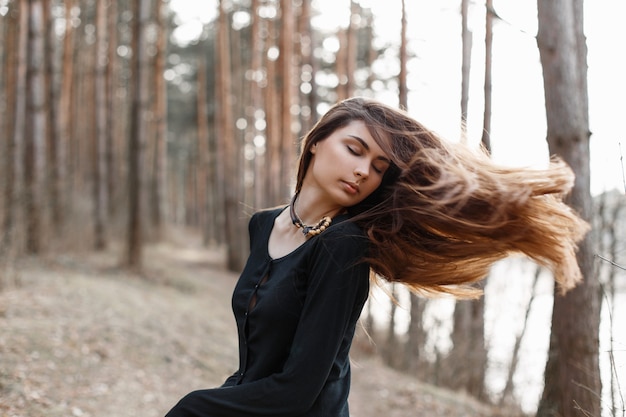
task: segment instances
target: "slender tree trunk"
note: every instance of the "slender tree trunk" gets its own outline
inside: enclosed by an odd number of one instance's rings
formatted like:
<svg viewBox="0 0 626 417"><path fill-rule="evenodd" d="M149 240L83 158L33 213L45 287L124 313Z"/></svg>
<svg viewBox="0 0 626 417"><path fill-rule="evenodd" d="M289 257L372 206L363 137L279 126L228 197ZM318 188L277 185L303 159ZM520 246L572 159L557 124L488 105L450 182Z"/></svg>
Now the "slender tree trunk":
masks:
<svg viewBox="0 0 626 417"><path fill-rule="evenodd" d="M94 89L95 93L95 110L96 130L93 163L93 198L94 246L97 251L106 248L106 240L105 230L107 207L106 196L107 186L106 157L107 141L109 137L107 124L108 118L106 71L107 65L107 46L108 39L107 9L105 1L99 1L96 5L96 31L95 68L96 72Z"/></svg>
<svg viewBox="0 0 626 417"><path fill-rule="evenodd" d="M346 86L348 77L347 66L347 61L348 39L347 33L348 29L339 27L337 35L339 42L339 49L336 54L335 61L335 71L338 79L338 83L336 88L337 102L348 98L347 88Z"/></svg>
<svg viewBox="0 0 626 417"><path fill-rule="evenodd" d="M493 17L495 13L493 7L493 0L486 0L486 21L485 44L485 65L484 88L484 103L483 126L481 141L482 146L487 152L491 153L491 145L490 141L491 125L492 103L492 55L493 33Z"/></svg>
<svg viewBox="0 0 626 417"><path fill-rule="evenodd" d="M4 188L3 192L4 200L2 230L2 238L0 242L0 255L5 254L15 246L14 236L15 224L15 197L17 193L17 166L16 161L18 157L17 146L23 135L24 107L24 92L26 67L25 63L27 38L27 5L24 1L14 13L15 4L11 3L6 17L7 23L7 28L5 48L7 48L5 66L6 101L7 105L5 111L3 136L6 138L4 150Z"/></svg>
<svg viewBox="0 0 626 417"><path fill-rule="evenodd" d="M570 204L583 218L590 220L592 215L590 186L588 101L586 79L586 45L583 31L582 0L538 0L539 27L537 39L543 71L549 147L550 153L561 156L576 172L576 180L569 199ZM584 279L578 286L563 296L555 290L550 344L545 373L544 389L537 413L537 417L569 417L584 415L601 416L601 383L599 365L600 294L597 278L593 274L593 238L590 233L579 245L578 259Z"/></svg>
<svg viewBox="0 0 626 417"><path fill-rule="evenodd" d="M294 71L293 60L294 54L293 37L295 26L292 0L281 0L280 3L282 20L280 40L280 49L279 62L282 84L280 101L281 105L280 116L281 114L281 149L280 176L273 179L280 182L279 193L279 200L287 199L291 192L291 180L294 176L293 168L297 150L295 146L295 136L292 130L293 119L292 110L292 106L294 104Z"/></svg>
<svg viewBox="0 0 626 417"><path fill-rule="evenodd" d="M265 156L264 147L258 142L264 133L257 127L261 117L261 110L263 107L263 92L261 86L263 81L268 82L261 77L263 67L262 58L264 47L263 39L261 35L261 28L264 23L258 13L260 2L259 0L252 0L251 7L251 14L252 18L251 29L251 59L250 66L251 70L254 75L250 81L250 94L251 106L253 110L248 116L248 127L253 143L253 148L255 151L253 162L254 178L254 186L253 207L263 207L265 203L264 198L268 191L266 187L267 183L263 181L265 165Z"/></svg>
<svg viewBox="0 0 626 417"><path fill-rule="evenodd" d="M29 253L36 254L42 250L43 238L43 186L45 167L46 123L45 104L45 86L43 69L45 60L43 2L39 0L29 0L29 24L27 82L27 112L31 120L25 126L24 178L25 190L24 201L24 211L27 215L26 220L26 248Z"/></svg>
<svg viewBox="0 0 626 417"><path fill-rule="evenodd" d="M427 304L427 300L423 299L412 293L410 295L411 304L410 307L410 320L408 330L408 337L405 348L404 369L415 376L419 370L421 361L421 353L426 341L427 336L423 326L423 316Z"/></svg>
<svg viewBox="0 0 626 417"><path fill-rule="evenodd" d="M346 69L345 90L346 98L352 97L355 93L356 88L355 75L357 64L358 40L358 34L359 26L357 17L360 17L360 6L357 1L352 0L350 3L351 13L350 20L347 31Z"/></svg>
<svg viewBox="0 0 626 417"><path fill-rule="evenodd" d="M150 15L150 0L134 0L132 62L131 69L133 73L131 83L131 120L129 144L128 189L129 195L127 245L126 262L129 267L138 269L142 267L143 240L142 204L143 184L142 176L145 145L145 129L144 112L148 103L148 92L145 84L147 80L147 57L145 35L145 28Z"/></svg>
<svg viewBox="0 0 626 417"><path fill-rule="evenodd" d="M272 206L281 203L281 181L277 180L281 174L281 161L280 157L281 149L281 132L279 99L277 88L272 87L282 75L278 72L277 63L273 56L269 56L266 63L266 67L268 84L265 89L266 142L266 153L267 167L265 171L265 180L267 184L268 194L265 206ZM277 40L271 37L275 32L275 22L270 20L268 23L268 36L266 46L268 54Z"/></svg>
<svg viewBox="0 0 626 417"><path fill-rule="evenodd" d="M449 356L450 366L449 368L453 370L448 385L454 389L460 389L479 399L484 398L485 392L484 388L485 374L487 362L487 353L484 334L484 311L485 307L484 296L476 300L464 300L456 302L454 313L454 324L451 337L454 346Z"/></svg>
<svg viewBox="0 0 626 417"><path fill-rule="evenodd" d="M61 192L60 176L59 143L59 131L57 127L58 113L58 107L57 96L55 86L56 82L55 71L55 53L53 41L55 37L55 20L51 12L52 5L50 0L45 0L43 6L44 10L45 32L44 42L46 53L46 62L45 81L47 97L46 113L47 117L47 142L48 174L46 178L51 214L52 229L55 236L60 237L63 224L63 198Z"/></svg>
<svg viewBox="0 0 626 417"><path fill-rule="evenodd" d="M165 202L167 178L167 154L166 150L167 130L167 101L165 80L164 77L167 42L168 33L167 20L164 19L167 8L167 3L161 1L157 3L155 14L157 15L156 25L158 32L155 61L155 98L154 102L155 110L154 112L156 119L155 150L153 162L154 166L151 187L151 198L152 224L158 237L162 237L165 218Z"/></svg>
<svg viewBox="0 0 626 417"><path fill-rule="evenodd" d="M400 45L399 58L400 62L399 79L399 104L401 108L408 109L408 104L407 65L408 58L407 53L407 25L406 4L406 0L402 0L401 5L402 11L400 37Z"/></svg>
<svg viewBox="0 0 626 417"><path fill-rule="evenodd" d="M199 209L200 213L199 218L200 227L203 232L203 240L205 245L209 244L211 240L211 231L210 219L214 217L209 210L209 172L212 168L209 164L209 136L208 115L206 91L207 87L206 72L206 67L204 61L204 57L201 57L197 65L197 84L198 88L197 97L197 166L197 189Z"/></svg>
<svg viewBox="0 0 626 417"><path fill-rule="evenodd" d="M300 21L301 45L302 43L301 51L303 76L302 80L308 82L310 86L310 92L303 94L306 98L302 100L307 106L309 110L308 118L305 118L306 122L303 125L303 131L308 132L318 120L317 109L317 95L317 85L315 79L315 75L318 71L318 60L313 58L313 54L316 44L316 40L315 33L312 29L311 24L311 2L306 1L302 3Z"/></svg>
<svg viewBox="0 0 626 417"><path fill-rule="evenodd" d="M399 348L399 341L395 329L396 325L397 297L398 294L395 282L391 286L390 309L389 320L387 328L387 333L383 352L383 357L387 365L396 368L401 365L400 360L401 360Z"/></svg>
<svg viewBox="0 0 626 417"><path fill-rule="evenodd" d="M471 60L472 44L473 40L472 33L469 29L468 21L470 0L462 0L461 5L462 27L462 70L461 93L461 132L462 140L467 141L467 131L466 126L468 115L469 94L470 78Z"/></svg>
<svg viewBox="0 0 626 417"><path fill-rule="evenodd" d="M116 115L118 101L116 97L117 85L120 64L117 52L117 44L118 40L117 31L117 23L119 19L117 1L110 1L107 21L108 29L108 46L107 50L108 62L105 75L106 81L106 96L107 134L105 155L106 188L107 213L106 217L111 220L118 211L117 209L119 200L118 196L120 187L116 187L115 184L123 183L117 173L116 169L119 164L119 158L116 158L116 151L119 151L120 146L116 146L120 136L117 131L120 124Z"/></svg>
<svg viewBox="0 0 626 417"><path fill-rule="evenodd" d="M218 33L218 56L219 68L216 72L217 78L218 99L221 104L219 108L218 133L218 152L219 158L222 162L223 172L224 195L223 202L227 249L227 267L231 270L240 270L243 265L243 255L239 249L238 240L240 218L237 197L237 186L235 182L239 175L235 172L236 162L236 156L235 136L232 110L231 85L231 64L228 16L223 0L219 4Z"/></svg>
<svg viewBox="0 0 626 417"><path fill-rule="evenodd" d="M72 23L71 12L74 6L75 0L69 0L64 3L65 10L64 12L66 21L61 62L62 67L59 92L59 113L58 122L59 138L56 151L58 161L57 165L58 169L58 182L59 194L67 200L70 196L68 182L70 163L68 157L68 150L71 142L73 118L72 114L74 87L74 55L75 49L74 34L75 32ZM66 201L65 207L72 207L70 198L69 205Z"/></svg>

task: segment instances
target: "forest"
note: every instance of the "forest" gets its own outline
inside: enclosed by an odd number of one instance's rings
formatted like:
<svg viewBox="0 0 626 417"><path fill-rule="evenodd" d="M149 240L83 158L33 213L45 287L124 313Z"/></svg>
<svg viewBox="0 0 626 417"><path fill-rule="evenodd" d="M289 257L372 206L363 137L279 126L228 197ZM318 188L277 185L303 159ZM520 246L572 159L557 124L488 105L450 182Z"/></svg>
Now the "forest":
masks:
<svg viewBox="0 0 626 417"><path fill-rule="evenodd" d="M500 1L447 0L443 2L400 0L386 2L391 16L382 27L380 3L362 0L220 0L197 2L181 0L0 0L0 296L25 286L28 280L16 279L25 260L58 261L71 254L113 253L115 267L120 273L146 276L155 263L154 247L187 233L198 237L199 246L223 257L223 269L236 274L244 265L248 250L247 223L254 210L287 203L292 194L301 138L333 103L352 96L374 97L412 113L418 106L441 108L440 102L421 100L421 84L445 85L453 92L455 121L447 124L453 140L464 140L496 153L505 147L502 137L525 128L519 120L502 131L494 95L499 75L497 48L502 27L515 26L499 13ZM529 36L541 81L542 107L515 111L541 114L539 141L573 168L577 180L567 202L594 227L580 244L578 259L585 280L565 295L552 286L549 272L521 258L499 263L484 281L484 297L470 301L428 299L389 283L367 303L361 322L370 337L358 345L392 369L518 415L626 417L626 335L617 323L625 319L626 270L626 181L598 192L592 190L594 131L590 117L594 110L588 73L594 49L589 47L584 0L536 0L535 33ZM416 39L412 34L436 13L443 29L455 27L444 47L434 47L437 37ZM11 394L13 369L0 363L0 415L9 415ZM415 69L429 60L442 59L452 51L456 56L429 74ZM3 337L9 314L0 304L0 354L12 341Z"/></svg>

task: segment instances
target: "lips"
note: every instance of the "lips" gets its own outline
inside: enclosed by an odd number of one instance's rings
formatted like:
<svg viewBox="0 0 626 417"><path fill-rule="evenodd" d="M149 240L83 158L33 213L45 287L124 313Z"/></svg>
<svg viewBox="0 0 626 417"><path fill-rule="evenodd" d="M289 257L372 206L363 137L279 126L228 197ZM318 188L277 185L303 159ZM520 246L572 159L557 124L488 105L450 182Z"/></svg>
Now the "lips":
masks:
<svg viewBox="0 0 626 417"><path fill-rule="evenodd" d="M353 194L357 194L359 191L359 185L353 182L343 181L344 188L348 193Z"/></svg>

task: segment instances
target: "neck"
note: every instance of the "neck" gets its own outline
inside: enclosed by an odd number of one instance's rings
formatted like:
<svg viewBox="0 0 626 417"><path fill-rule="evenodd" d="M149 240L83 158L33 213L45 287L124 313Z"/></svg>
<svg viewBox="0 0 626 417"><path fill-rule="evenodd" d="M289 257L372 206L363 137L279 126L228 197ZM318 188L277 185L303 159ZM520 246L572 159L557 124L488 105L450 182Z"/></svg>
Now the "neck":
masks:
<svg viewBox="0 0 626 417"><path fill-rule="evenodd" d="M322 217L334 217L345 210L344 207L334 204L330 204L323 199L318 197L313 193L305 191L296 192L292 200L292 204L298 216L304 224L312 224L317 223Z"/></svg>
<svg viewBox="0 0 626 417"><path fill-rule="evenodd" d="M296 205L299 195L297 192L293 197L289 208L291 221L295 226L301 230L305 237L310 237L321 233L332 223L332 218L329 213L322 215L319 220L313 223L307 223L301 219L297 212ZM332 215L337 214L336 210Z"/></svg>

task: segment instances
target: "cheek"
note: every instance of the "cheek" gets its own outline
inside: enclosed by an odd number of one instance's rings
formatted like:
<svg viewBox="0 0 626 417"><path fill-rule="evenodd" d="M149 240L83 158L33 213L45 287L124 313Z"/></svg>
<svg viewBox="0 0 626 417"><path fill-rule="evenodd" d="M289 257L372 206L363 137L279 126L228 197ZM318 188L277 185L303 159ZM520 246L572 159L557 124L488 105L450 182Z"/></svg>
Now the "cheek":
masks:
<svg viewBox="0 0 626 417"><path fill-rule="evenodd" d="M367 189L365 190L367 195L364 197L366 198L370 195L380 186L382 182L382 178L375 178L377 179L370 178L374 180L366 182L367 186Z"/></svg>

